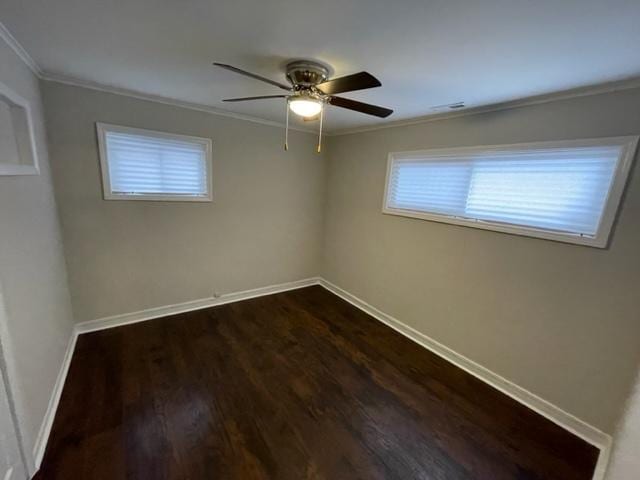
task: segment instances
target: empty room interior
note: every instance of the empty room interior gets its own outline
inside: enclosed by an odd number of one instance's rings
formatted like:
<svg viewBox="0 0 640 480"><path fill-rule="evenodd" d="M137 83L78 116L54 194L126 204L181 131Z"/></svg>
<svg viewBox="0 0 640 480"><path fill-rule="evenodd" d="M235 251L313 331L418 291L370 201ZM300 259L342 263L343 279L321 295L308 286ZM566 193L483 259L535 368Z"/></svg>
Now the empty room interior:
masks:
<svg viewBox="0 0 640 480"><path fill-rule="evenodd" d="M640 0L395 0L295 0L77 1L0 0L0 480L640 480Z"/></svg>

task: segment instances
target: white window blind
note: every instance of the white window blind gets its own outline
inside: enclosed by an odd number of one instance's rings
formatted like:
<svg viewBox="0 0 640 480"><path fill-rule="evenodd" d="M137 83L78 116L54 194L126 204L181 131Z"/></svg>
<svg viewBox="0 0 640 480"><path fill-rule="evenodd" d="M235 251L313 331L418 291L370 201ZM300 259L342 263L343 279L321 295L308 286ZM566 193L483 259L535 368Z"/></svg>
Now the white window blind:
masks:
<svg viewBox="0 0 640 480"><path fill-rule="evenodd" d="M98 131L100 141L105 197L111 199L184 200L210 200L210 182L211 150L210 140L123 127L99 124Z"/></svg>
<svg viewBox="0 0 640 480"><path fill-rule="evenodd" d="M468 148L394 154L390 156L384 212L530 235L600 246L605 245L634 151L637 139L617 138L593 141L535 144L500 147Z"/></svg>

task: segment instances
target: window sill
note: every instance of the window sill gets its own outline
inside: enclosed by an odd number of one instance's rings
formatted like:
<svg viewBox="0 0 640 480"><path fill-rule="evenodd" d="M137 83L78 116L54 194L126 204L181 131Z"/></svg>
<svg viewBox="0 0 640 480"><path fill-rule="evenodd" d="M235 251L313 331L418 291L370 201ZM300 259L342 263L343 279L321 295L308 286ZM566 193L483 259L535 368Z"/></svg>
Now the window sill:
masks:
<svg viewBox="0 0 640 480"><path fill-rule="evenodd" d="M429 213L419 211L400 209L385 207L381 212L385 214L405 217L450 224L458 226L463 226L498 232L561 242L599 248L606 248L608 244L608 237L603 235L594 237L581 235L520 226L495 222L471 219L460 217Z"/></svg>

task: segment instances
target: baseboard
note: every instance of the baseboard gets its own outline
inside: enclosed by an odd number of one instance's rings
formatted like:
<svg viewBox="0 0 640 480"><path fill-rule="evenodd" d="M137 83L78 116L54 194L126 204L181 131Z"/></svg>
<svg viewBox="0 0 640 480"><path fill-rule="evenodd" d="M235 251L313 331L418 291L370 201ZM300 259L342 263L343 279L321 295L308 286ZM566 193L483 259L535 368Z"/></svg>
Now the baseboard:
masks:
<svg viewBox="0 0 640 480"><path fill-rule="evenodd" d="M144 321L171 315L249 299L319 284L320 279L316 277L221 295L220 297L202 299L171 305L164 306L80 323L76 324L72 332L62 364L51 395L46 413L41 425L33 450L33 456L35 467L34 475L39 470L44 455L72 358L78 336L82 334Z"/></svg>
<svg viewBox="0 0 640 480"><path fill-rule="evenodd" d="M458 353L446 346L383 312L361 299L321 277L319 284L331 292L415 342L439 356L493 387L591 444L600 449L600 453L593 480L599 480L604 479L604 474L607 466L611 444L611 436L605 433L527 390Z"/></svg>
<svg viewBox="0 0 640 480"><path fill-rule="evenodd" d="M182 303L153 308L135 312L107 317L79 323L75 326L78 334L86 333L130 324L153 319L225 304L296 289L318 284L319 278L313 277L311 278L248 290L221 295L220 297L213 297L195 300Z"/></svg>
<svg viewBox="0 0 640 480"><path fill-rule="evenodd" d="M45 452L47 443L61 396L75 347L77 336L75 328L71 333L60 370L57 377L48 405L47 409L36 439L32 454L35 468L35 472L39 469Z"/></svg>
<svg viewBox="0 0 640 480"><path fill-rule="evenodd" d="M408 338L488 384L600 449L600 453L593 480L603 480L608 463L612 441L611 436L545 400L405 324L323 278L315 277L307 279L227 294L218 297L202 299L93 320L76 324L71 336L59 374L55 384L45 417L39 432L33 452L36 470L40 467L44 454L73 354L78 335L85 333L112 328L153 319L282 292L302 288L313 285L320 285Z"/></svg>

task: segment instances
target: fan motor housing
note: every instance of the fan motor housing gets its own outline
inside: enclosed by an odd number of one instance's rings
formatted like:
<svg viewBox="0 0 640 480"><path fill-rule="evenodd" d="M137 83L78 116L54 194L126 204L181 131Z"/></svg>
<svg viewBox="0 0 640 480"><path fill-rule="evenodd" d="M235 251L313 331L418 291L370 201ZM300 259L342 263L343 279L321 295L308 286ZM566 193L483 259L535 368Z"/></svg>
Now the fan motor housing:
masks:
<svg viewBox="0 0 640 480"><path fill-rule="evenodd" d="M327 67L317 62L306 60L301 61L294 61L286 65L286 75L287 77L295 87L312 87L327 80L329 75L329 71Z"/></svg>

